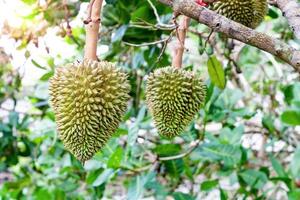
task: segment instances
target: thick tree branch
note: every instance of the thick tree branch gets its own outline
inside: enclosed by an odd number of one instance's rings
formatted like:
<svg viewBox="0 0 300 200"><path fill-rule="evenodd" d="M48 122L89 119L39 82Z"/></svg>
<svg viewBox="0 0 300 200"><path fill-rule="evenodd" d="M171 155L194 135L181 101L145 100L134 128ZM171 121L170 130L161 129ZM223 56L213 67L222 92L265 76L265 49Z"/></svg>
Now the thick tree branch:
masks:
<svg viewBox="0 0 300 200"><path fill-rule="evenodd" d="M97 50L98 34L100 26L100 16L103 0L91 0L89 6L88 18L83 22L86 24L86 36L85 51L84 58L88 59L97 60L97 58L96 54Z"/></svg>
<svg viewBox="0 0 300 200"><path fill-rule="evenodd" d="M254 46L260 49L270 53L284 61L292 66L296 71L300 72L300 52L295 49L282 41L271 37L266 34L258 32L254 30L235 22L208 9L204 7L198 5L192 0L159 0L160 2L173 8L175 13L180 13L196 20L199 22L208 26L217 32L220 32L226 35L227 37L235 39L247 44Z"/></svg>
<svg viewBox="0 0 300 200"><path fill-rule="evenodd" d="M284 18L285 16L296 38L300 39L300 4L296 1L298 0L277 0L277 4L279 8L282 11Z"/></svg>

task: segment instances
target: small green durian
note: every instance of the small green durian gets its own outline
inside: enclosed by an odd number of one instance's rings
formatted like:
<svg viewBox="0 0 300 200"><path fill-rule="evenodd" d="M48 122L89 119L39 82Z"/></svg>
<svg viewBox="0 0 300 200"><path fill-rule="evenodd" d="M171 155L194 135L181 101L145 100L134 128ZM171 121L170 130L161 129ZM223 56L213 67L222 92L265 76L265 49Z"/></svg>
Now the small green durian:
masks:
<svg viewBox="0 0 300 200"><path fill-rule="evenodd" d="M77 64L69 64L63 67L57 67L55 74L51 79L49 87L50 95L50 103L54 111L57 123L58 135L68 150L79 160L83 163L90 158L103 147L117 129L123 115L127 108L129 97L130 86L126 74L109 62L103 61L98 62L90 60L86 60Z"/></svg>
<svg viewBox="0 0 300 200"><path fill-rule="evenodd" d="M171 67L164 67L156 70L150 74L147 80L146 95L146 99L149 109L153 116L154 122L160 135L171 138L180 134L189 123L191 122L195 115L204 104L206 96L206 87L199 76L193 72Z"/></svg>
<svg viewBox="0 0 300 200"><path fill-rule="evenodd" d="M242 24L251 28L256 28L263 20L268 11L268 5L267 0L220 0L212 4L214 5L210 7L218 13L230 19Z"/></svg>

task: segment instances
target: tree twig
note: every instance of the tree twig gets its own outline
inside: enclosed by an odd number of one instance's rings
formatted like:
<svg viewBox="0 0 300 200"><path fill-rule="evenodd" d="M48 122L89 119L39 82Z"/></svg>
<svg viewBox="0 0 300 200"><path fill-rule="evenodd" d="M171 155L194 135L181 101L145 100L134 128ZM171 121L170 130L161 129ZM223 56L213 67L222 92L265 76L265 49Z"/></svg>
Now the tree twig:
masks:
<svg viewBox="0 0 300 200"><path fill-rule="evenodd" d="M198 6L193 0L159 0L160 2L173 8L175 13L180 13L194 19L203 24L204 24L213 29L217 32L220 32L227 36L227 37L235 39L270 53L275 56L279 58L292 66L296 71L300 72L300 51L295 49L282 41L269 36L267 34L258 32L243 25L233 21L206 8L202 6Z"/></svg>
<svg viewBox="0 0 300 200"><path fill-rule="evenodd" d="M173 156L163 157L158 157L159 162L160 161L163 161L174 160L182 158L188 155L192 152L193 152L193 150L197 148L200 143L200 142L199 138L198 140L193 141L193 143L191 143L191 147L185 152L184 153Z"/></svg>
<svg viewBox="0 0 300 200"><path fill-rule="evenodd" d="M166 42L168 39L169 41L169 37L156 41L152 42L148 42L139 44L135 44L127 42L122 42L125 44L129 46L140 47L154 45Z"/></svg>

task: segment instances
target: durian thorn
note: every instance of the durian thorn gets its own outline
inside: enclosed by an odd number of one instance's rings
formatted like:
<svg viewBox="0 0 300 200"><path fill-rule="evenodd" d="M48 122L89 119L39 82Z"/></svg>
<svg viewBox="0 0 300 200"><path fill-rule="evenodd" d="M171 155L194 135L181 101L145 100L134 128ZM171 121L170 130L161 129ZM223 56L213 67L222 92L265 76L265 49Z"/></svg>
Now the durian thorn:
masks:
<svg viewBox="0 0 300 200"><path fill-rule="evenodd" d="M177 29L176 28L176 33L178 41L176 46L175 46L173 59L172 62L172 66L176 68L181 68L182 64L182 59L185 48L184 45L185 43L186 33L190 22L190 18L186 16L183 16L179 25Z"/></svg>
<svg viewBox="0 0 300 200"><path fill-rule="evenodd" d="M88 16L86 20L83 21L86 25L86 37L85 52L84 57L85 59L98 60L96 53L97 51L98 36L100 25L100 17L103 0L90 0L90 2L88 10Z"/></svg>

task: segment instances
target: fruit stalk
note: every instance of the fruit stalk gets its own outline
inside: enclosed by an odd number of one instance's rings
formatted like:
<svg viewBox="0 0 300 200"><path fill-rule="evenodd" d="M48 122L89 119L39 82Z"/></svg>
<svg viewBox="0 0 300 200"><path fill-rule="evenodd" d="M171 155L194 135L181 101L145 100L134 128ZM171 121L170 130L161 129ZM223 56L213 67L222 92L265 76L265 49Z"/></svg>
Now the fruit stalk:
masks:
<svg viewBox="0 0 300 200"><path fill-rule="evenodd" d="M97 60L97 54L96 56L97 51L97 47L98 37L100 25L100 17L103 0L91 0L89 5L88 12L88 17L84 22L86 25L86 38L85 49L84 58L87 59L93 60Z"/></svg>
<svg viewBox="0 0 300 200"><path fill-rule="evenodd" d="M185 16L184 15L180 22L177 32L177 36L178 40L174 50L174 54L172 62L172 66L176 68L181 68L182 64L182 59L185 47L184 47L186 35L187 30L190 22L190 18Z"/></svg>

